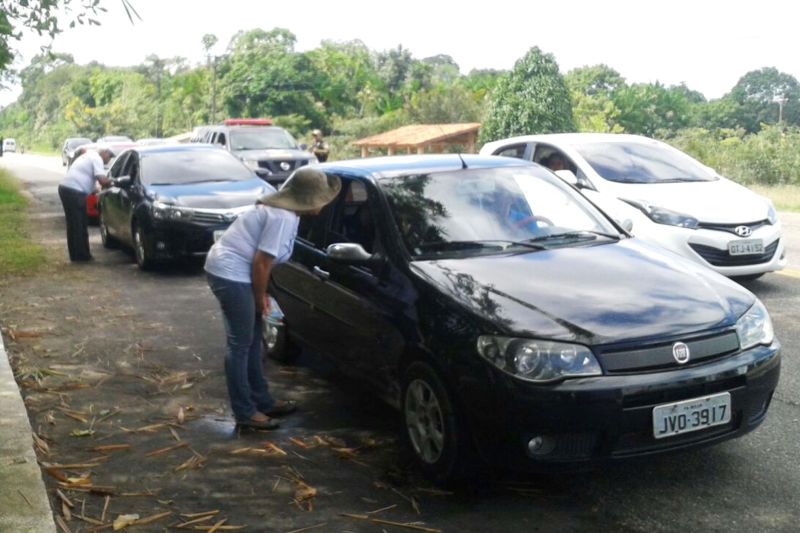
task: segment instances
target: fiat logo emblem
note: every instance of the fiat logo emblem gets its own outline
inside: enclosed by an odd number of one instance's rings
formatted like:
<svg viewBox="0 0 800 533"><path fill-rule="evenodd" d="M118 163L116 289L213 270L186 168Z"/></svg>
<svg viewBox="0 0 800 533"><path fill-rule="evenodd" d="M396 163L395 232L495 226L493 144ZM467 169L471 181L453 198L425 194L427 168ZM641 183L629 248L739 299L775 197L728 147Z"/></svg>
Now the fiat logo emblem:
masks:
<svg viewBox="0 0 800 533"><path fill-rule="evenodd" d="M734 230L734 231L738 236L743 237L747 237L751 235L752 231L750 227L745 225L740 225L742 226L737 226Z"/></svg>
<svg viewBox="0 0 800 533"><path fill-rule="evenodd" d="M673 356L675 360L678 364L684 364L688 362L690 358L690 349L684 342L678 342L673 345L672 350Z"/></svg>
<svg viewBox="0 0 800 533"><path fill-rule="evenodd" d="M291 167L290 163L284 161L280 163L280 168L285 171L288 171ZM737 231L738 233L738 229L737 227Z"/></svg>

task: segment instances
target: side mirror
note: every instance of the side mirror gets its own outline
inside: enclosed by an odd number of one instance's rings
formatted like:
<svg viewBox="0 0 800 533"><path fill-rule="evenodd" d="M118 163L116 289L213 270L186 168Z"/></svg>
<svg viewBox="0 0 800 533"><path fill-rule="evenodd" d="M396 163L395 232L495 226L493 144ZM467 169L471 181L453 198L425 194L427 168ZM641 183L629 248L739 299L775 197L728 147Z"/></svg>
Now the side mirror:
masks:
<svg viewBox="0 0 800 533"><path fill-rule="evenodd" d="M630 219L625 218L622 222L618 222L618 223L625 231L629 233L632 231L633 227L633 221Z"/></svg>
<svg viewBox="0 0 800 533"><path fill-rule="evenodd" d="M121 188L128 188L132 184L132 180L130 176L123 176L112 180L112 185Z"/></svg>
<svg viewBox="0 0 800 533"><path fill-rule="evenodd" d="M304 143L303 143L299 145L300 150L306 151L308 149L308 145Z"/></svg>
<svg viewBox="0 0 800 533"><path fill-rule="evenodd" d="M369 254L360 243L335 243L329 245L326 250L329 258L335 261L346 264L361 265L372 267L380 266L384 263L384 259L378 254Z"/></svg>
<svg viewBox="0 0 800 533"><path fill-rule="evenodd" d="M563 180L573 186L578 187L579 185L579 181L576 175L570 170L558 170L553 172Z"/></svg>

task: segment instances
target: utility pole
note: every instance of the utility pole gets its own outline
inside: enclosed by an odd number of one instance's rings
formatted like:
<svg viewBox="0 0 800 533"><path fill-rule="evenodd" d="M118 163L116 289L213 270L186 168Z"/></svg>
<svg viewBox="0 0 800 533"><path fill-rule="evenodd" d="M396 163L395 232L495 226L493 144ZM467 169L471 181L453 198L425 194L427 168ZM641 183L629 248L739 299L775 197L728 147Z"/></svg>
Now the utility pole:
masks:
<svg viewBox="0 0 800 533"><path fill-rule="evenodd" d="M773 101L774 103L778 103L779 109L778 124L781 124L783 120L783 105L786 103L787 99L785 96L778 96L780 97L776 97Z"/></svg>

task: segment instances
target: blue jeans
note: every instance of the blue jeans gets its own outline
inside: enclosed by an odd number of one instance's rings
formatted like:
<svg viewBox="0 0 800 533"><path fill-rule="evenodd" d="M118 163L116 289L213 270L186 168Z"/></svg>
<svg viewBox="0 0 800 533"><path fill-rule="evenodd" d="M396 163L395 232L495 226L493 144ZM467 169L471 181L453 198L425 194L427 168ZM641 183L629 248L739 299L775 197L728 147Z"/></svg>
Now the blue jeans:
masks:
<svg viewBox="0 0 800 533"><path fill-rule="evenodd" d="M255 302L251 284L231 281L208 273L208 284L221 306L227 338L227 348L225 360L225 369L227 386L232 409L237 421L244 421L252 417L257 411L268 411L276 404L269 392L268 385L263 374L262 359L262 317L256 315Z"/></svg>

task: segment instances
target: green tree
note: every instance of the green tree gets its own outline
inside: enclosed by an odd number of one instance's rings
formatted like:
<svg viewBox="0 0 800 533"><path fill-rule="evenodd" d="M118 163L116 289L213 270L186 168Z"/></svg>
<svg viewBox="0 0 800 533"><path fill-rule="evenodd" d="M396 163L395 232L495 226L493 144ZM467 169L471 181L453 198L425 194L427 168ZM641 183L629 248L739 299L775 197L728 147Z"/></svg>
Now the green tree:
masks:
<svg viewBox="0 0 800 533"><path fill-rule="evenodd" d="M525 134L575 131L572 116L572 107L569 92L559 71L557 63L551 54L544 54L538 47L534 47L524 57L517 61L511 73L499 80L495 89L490 97L487 112L481 130L481 138L483 142L509 136Z"/></svg>
<svg viewBox="0 0 800 533"><path fill-rule="evenodd" d="M323 41L320 47L305 53L306 57L313 69L313 93L318 104L327 114L342 116L356 114L363 115L363 107L359 98L360 91L369 84L377 85L377 74L371 59L369 50L363 42L357 40L346 42Z"/></svg>
<svg viewBox="0 0 800 533"><path fill-rule="evenodd" d="M774 124L778 122L780 113L784 122L791 125L800 125L800 85L795 77L771 67L749 72L742 77L733 88L728 96L740 106L737 118L739 124L749 132L758 132L761 128L761 124Z"/></svg>
<svg viewBox="0 0 800 533"><path fill-rule="evenodd" d="M682 90L665 87L659 83L653 84L636 84L618 89L612 96L612 101L619 110L618 122L627 133L641 134L653 137L659 131L673 132L688 125L690 116L689 103L684 95Z"/></svg>

